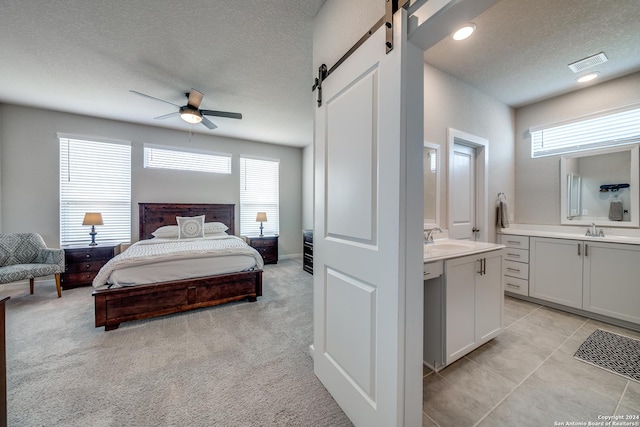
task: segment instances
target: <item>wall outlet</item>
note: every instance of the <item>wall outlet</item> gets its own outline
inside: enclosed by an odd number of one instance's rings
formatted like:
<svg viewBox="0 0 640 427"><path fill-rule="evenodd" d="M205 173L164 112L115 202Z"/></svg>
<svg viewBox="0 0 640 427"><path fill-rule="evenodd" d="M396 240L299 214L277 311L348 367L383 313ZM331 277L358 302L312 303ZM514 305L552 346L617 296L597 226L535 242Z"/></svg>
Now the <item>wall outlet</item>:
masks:
<svg viewBox="0 0 640 427"><path fill-rule="evenodd" d="M582 215L584 216L588 215L588 210L586 209L582 209Z"/></svg>

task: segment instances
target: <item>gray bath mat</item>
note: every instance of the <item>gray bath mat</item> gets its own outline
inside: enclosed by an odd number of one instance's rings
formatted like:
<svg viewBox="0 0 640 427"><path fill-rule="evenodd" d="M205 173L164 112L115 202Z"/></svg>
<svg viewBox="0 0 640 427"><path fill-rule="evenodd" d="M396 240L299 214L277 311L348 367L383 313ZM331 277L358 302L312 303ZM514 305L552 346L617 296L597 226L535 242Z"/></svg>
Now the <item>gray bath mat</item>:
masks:
<svg viewBox="0 0 640 427"><path fill-rule="evenodd" d="M577 359L603 369L635 381L640 382L640 340L598 329L589 336L573 356Z"/></svg>

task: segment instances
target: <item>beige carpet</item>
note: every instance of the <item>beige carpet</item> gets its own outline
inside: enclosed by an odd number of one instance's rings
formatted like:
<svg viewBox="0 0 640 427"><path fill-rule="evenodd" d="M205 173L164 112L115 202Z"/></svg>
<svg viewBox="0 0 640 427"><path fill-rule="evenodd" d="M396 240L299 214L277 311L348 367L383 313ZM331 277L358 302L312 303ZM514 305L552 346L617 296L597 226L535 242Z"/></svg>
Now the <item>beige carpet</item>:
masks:
<svg viewBox="0 0 640 427"><path fill-rule="evenodd" d="M28 295L28 284L0 287L0 296L12 296L7 303L7 363L8 419L10 426L334 426L352 425L313 373L313 363L307 349L312 340L312 280L298 261L288 260L265 267L262 297L255 303L241 302L148 320L125 323L117 330L107 332L94 326L91 287L63 291L62 299L56 298L53 282L37 284L35 295Z"/></svg>

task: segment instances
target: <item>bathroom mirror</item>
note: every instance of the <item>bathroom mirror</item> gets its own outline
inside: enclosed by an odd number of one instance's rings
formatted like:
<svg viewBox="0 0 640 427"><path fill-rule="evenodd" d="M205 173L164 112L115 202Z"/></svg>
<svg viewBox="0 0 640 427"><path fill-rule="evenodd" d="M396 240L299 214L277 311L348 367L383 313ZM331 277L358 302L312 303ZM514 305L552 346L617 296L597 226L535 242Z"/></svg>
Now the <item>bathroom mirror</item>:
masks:
<svg viewBox="0 0 640 427"><path fill-rule="evenodd" d="M423 157L424 173L423 171L424 191L424 229L439 227L440 199L440 159L439 146L428 142L424 142Z"/></svg>
<svg viewBox="0 0 640 427"><path fill-rule="evenodd" d="M597 226L618 227L639 227L638 196L639 172L638 145L617 147L603 150L596 150L561 156L561 224L572 225L589 225L594 222Z"/></svg>

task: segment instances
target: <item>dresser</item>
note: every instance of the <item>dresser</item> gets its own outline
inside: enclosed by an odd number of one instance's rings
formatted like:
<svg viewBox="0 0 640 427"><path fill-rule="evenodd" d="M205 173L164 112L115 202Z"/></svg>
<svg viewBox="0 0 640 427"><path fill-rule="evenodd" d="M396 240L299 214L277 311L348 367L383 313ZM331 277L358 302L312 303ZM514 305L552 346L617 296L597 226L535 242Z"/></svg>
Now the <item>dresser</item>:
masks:
<svg viewBox="0 0 640 427"><path fill-rule="evenodd" d="M106 262L119 253L120 243L115 244L102 244L91 247L86 245L78 246L63 246L65 253L65 273L61 274L61 284L63 289L67 289L91 285L93 280L101 268Z"/></svg>
<svg viewBox="0 0 640 427"><path fill-rule="evenodd" d="M278 260L278 236L268 236L247 236L246 239L248 244L259 252L264 260L264 264L276 264Z"/></svg>
<svg viewBox="0 0 640 427"><path fill-rule="evenodd" d="M313 275L313 230L303 230L303 270Z"/></svg>

